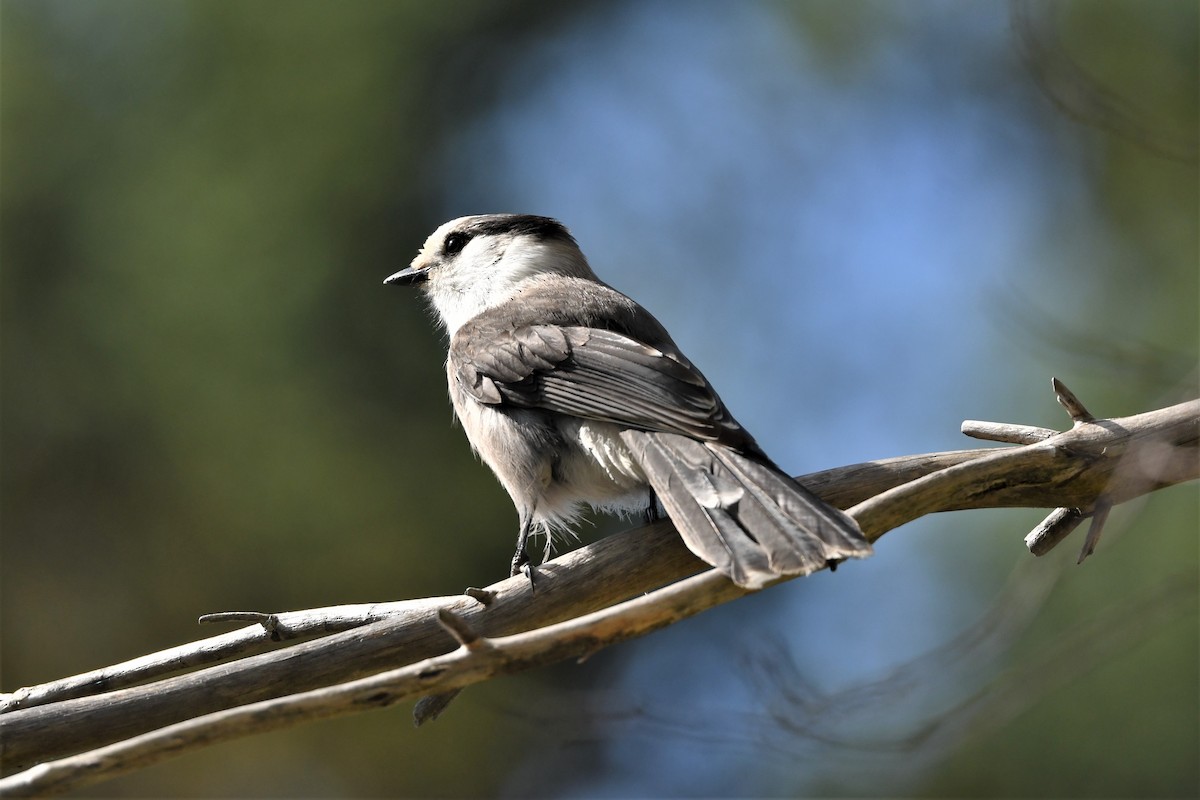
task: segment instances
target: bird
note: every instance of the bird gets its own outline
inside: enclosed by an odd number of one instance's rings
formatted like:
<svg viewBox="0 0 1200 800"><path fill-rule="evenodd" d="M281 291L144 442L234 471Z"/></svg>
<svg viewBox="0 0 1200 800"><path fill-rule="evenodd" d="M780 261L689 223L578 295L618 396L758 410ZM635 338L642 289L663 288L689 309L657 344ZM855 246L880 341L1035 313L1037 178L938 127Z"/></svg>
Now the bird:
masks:
<svg viewBox="0 0 1200 800"><path fill-rule="evenodd" d="M686 358L662 324L647 309L597 278L572 234L556 219L530 214L486 214L456 218L435 229L408 267L387 277L384 284L419 286L449 338L446 366L450 402L476 454L491 469L516 506L520 526L509 574L533 573L528 540L534 534L546 535L545 561L556 536L569 531L587 505L601 512L656 517L659 502L690 551L744 589L757 590L783 577L804 575L848 559L868 557L872 549L853 518L823 501L781 470L734 418L704 375Z"/></svg>

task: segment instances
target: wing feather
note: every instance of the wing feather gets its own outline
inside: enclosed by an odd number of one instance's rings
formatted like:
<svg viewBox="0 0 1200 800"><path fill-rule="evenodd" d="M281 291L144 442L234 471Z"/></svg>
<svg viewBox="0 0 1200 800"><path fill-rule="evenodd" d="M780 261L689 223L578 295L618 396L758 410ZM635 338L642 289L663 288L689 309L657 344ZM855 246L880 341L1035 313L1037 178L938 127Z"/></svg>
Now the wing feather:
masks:
<svg viewBox="0 0 1200 800"><path fill-rule="evenodd" d="M677 352L665 352L619 332L599 328L538 324L498 330L460 331L450 347L459 382L478 402L536 408L646 430L679 433L703 440L726 441L735 446L752 441L727 411L710 385L688 360Z"/></svg>

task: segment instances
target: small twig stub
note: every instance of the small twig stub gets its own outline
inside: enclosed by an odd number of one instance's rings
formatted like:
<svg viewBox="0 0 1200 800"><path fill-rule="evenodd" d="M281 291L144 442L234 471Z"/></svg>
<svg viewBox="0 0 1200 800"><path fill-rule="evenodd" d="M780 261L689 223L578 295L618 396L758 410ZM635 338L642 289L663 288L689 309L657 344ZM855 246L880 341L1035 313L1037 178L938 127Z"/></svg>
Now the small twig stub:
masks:
<svg viewBox="0 0 1200 800"><path fill-rule="evenodd" d="M1067 411L1073 421L1078 424L1092 422L1096 419L1086 408L1073 392L1062 383L1058 378L1054 377L1051 381L1057 400Z"/></svg>
<svg viewBox="0 0 1200 800"><path fill-rule="evenodd" d="M1078 527L1087 516L1078 508L1060 508L1053 511L1032 531L1025 537L1025 544L1033 555L1042 556L1049 552Z"/></svg>

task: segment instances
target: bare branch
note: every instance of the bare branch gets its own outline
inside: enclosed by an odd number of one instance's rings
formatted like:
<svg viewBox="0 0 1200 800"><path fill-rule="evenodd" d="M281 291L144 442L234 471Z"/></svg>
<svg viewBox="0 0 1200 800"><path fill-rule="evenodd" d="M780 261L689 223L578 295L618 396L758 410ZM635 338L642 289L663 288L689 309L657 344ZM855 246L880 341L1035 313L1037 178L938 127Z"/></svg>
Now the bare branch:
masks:
<svg viewBox="0 0 1200 800"><path fill-rule="evenodd" d="M967 420L962 423L961 431L964 435L983 440L996 441L1014 444L1033 444L1057 435L1058 431L1038 427L1007 423L1000 423L972 420Z"/></svg>
<svg viewBox="0 0 1200 800"><path fill-rule="evenodd" d="M144 685L50 703L53 691L23 690L0 717L0 752L9 768L91 749L90 753L43 765L0 781L2 789L44 792L83 785L215 741L436 692L444 700L463 686L500 674L586 654L746 593L714 572L685 579L705 567L685 549L667 521L606 538L554 560L540 568L536 598L520 575L463 596L414 601L363 625L384 604L297 612L361 627ZM1127 418L1077 423L1071 430L1026 446L914 456L849 466L800 478L816 493L851 512L870 539L924 514L955 509L1015 506L1097 508L1200 476L1200 400ZM215 646L227 657L245 645L262 646L271 635L262 624L236 632L148 659L178 666ZM288 614L273 617L280 636L296 633ZM159 675L154 669L117 671L121 677ZM96 683L76 680L71 692L95 691ZM448 656L455 639L464 644Z"/></svg>
<svg viewBox="0 0 1200 800"><path fill-rule="evenodd" d="M40 765L0 781L0 789L7 793L56 793L78 788L150 765L199 744L206 745L289 726L298 721L322 719L390 705L430 692L444 692L494 677L586 655L602 647L648 633L748 592L717 571L710 570L644 596L572 620L487 642L471 634L455 652L354 681L212 713L77 755ZM444 608L437 615L456 636L462 635L466 623Z"/></svg>
<svg viewBox="0 0 1200 800"><path fill-rule="evenodd" d="M252 612L236 612L208 615L201 620L244 618L251 613L256 619L270 617L273 621L270 626L256 625L183 645L82 674L0 695L0 713L122 689L189 669L217 663L234 657L270 649L272 642L318 636L349 629L383 619L406 619L415 614L425 614L432 608L461 599L456 596L451 598L432 598L380 603L358 604L271 614Z"/></svg>
<svg viewBox="0 0 1200 800"><path fill-rule="evenodd" d="M990 507L1090 507L1103 495L1116 504L1164 487L1200 477L1197 449L1200 438L1200 399L1131 417L1082 423L1041 443L986 451L980 457L943 469L871 497L848 510L872 540L893 528L931 512Z"/></svg>
<svg viewBox="0 0 1200 800"><path fill-rule="evenodd" d="M1088 516L1077 508L1058 508L1049 515L1024 539L1029 551L1036 556L1044 555L1071 533Z"/></svg>
<svg viewBox="0 0 1200 800"><path fill-rule="evenodd" d="M1096 418L1091 414L1077 397L1057 378L1052 378L1052 385L1055 392L1057 401L1066 409L1074 423L1087 423L1094 422Z"/></svg>

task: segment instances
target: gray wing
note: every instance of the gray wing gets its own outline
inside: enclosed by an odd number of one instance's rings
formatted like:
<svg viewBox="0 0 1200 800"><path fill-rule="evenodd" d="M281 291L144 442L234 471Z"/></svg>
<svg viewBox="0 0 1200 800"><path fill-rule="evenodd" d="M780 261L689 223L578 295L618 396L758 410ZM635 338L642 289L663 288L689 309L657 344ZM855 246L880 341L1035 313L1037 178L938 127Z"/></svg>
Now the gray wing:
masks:
<svg viewBox="0 0 1200 800"><path fill-rule="evenodd" d="M706 379L681 353L656 348L619 332L591 327L538 324L505 329L491 327L459 330L451 344L450 358L460 385L479 402L534 408L650 431L677 433L705 441L715 441L742 450L760 453L752 438L734 420Z"/></svg>

